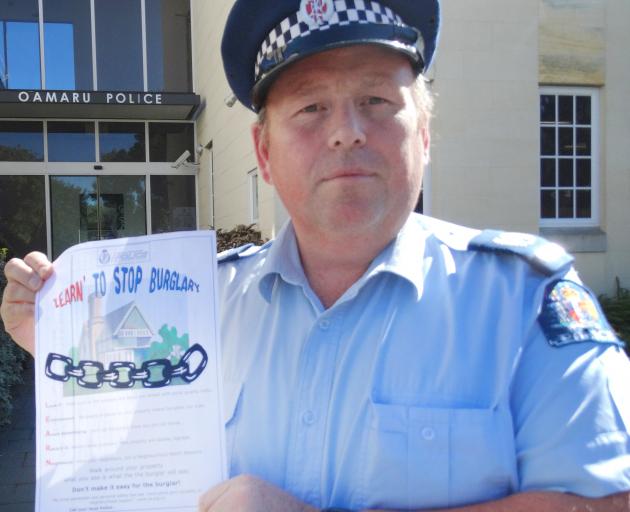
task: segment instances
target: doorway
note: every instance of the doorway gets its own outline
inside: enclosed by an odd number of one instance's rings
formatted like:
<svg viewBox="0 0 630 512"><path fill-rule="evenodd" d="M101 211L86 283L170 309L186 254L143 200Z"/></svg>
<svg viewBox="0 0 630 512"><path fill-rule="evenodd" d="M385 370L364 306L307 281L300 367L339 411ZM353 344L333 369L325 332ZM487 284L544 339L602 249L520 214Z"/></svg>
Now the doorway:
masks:
<svg viewBox="0 0 630 512"><path fill-rule="evenodd" d="M52 242L52 256L54 260L67 248L81 242L142 235L147 233L146 216L146 187L145 176L124 175L109 175L105 176L50 176L50 191Z"/></svg>

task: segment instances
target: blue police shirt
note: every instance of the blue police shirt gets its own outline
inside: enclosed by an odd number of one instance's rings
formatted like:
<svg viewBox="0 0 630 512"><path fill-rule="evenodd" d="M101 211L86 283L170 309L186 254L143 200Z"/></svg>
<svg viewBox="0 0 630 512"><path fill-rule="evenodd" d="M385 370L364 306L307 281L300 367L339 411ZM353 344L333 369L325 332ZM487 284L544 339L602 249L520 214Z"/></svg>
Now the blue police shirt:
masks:
<svg viewBox="0 0 630 512"><path fill-rule="evenodd" d="M597 341L560 338L553 344L539 316L557 281L563 293L578 284L569 264L546 275L521 256L468 248L478 232L412 213L396 239L386 247L360 279L329 309L324 309L304 276L291 223L285 226L273 243L221 255L219 268L227 448L231 476L246 473L260 476L311 505L394 509L455 506L499 498L515 492L531 490L555 490L595 497L630 489L629 399L630 363L613 338Z"/></svg>

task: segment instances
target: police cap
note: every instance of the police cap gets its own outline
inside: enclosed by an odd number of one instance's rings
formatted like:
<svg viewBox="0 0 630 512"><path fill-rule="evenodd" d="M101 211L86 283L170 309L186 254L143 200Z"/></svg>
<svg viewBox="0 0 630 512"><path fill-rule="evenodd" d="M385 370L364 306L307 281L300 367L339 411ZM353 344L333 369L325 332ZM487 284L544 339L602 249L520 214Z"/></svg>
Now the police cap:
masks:
<svg viewBox="0 0 630 512"><path fill-rule="evenodd" d="M403 53L408 57L417 73L425 73L431 62L436 46L440 23L439 0L236 0L228 16L222 42L222 55L227 79L238 100L251 110L258 111L263 104L270 85L284 67L297 60L322 51L354 44L378 44Z"/></svg>

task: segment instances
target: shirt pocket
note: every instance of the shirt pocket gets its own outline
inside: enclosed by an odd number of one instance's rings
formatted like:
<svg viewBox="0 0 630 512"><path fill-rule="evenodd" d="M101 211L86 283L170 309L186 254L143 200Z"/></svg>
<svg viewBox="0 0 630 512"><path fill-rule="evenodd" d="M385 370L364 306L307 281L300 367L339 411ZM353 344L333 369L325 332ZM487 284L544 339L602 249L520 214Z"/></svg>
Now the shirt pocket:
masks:
<svg viewBox="0 0 630 512"><path fill-rule="evenodd" d="M230 478L238 474L237 464L234 455L234 450L240 414L240 407L243 389L242 383L237 382L225 381L223 387L224 396L223 405L223 416L225 424L226 454L228 462L229 474Z"/></svg>
<svg viewBox="0 0 630 512"><path fill-rule="evenodd" d="M505 440L512 438L510 423L505 421L504 415L495 409L465 409L431 408L371 402L368 427L363 451L362 478L359 507L404 509L454 506L504 496L508 493L516 477L513 446Z"/></svg>

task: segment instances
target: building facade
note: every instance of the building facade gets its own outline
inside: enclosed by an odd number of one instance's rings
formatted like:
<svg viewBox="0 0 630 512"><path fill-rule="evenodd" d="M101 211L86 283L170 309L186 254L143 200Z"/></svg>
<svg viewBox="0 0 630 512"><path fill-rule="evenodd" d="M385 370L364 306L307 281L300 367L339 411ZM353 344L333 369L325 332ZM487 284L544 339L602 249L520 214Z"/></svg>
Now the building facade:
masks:
<svg viewBox="0 0 630 512"><path fill-rule="evenodd" d="M254 222L271 238L288 217L274 191L259 178L249 131L255 115L234 101L222 71L219 40L232 0L0 0L0 243L18 255L36 247L54 257L67 246L84 240L195 228L230 227ZM429 80L437 102L432 127L431 161L425 176L422 205L425 213L465 225L538 233L562 244L576 256L576 265L584 281L600 293L614 293L617 277L621 285L630 288L630 74L626 55L630 40L625 24L630 17L628 0L477 0L470 2L442 1L443 31Z"/></svg>
<svg viewBox="0 0 630 512"><path fill-rule="evenodd" d="M189 0L0 0L0 247L7 247L13 255L22 255L29 250L41 250L54 259L69 246L84 241L197 228L197 167L187 162L173 163L186 152L195 156L195 116L201 99L193 91L192 46Z"/></svg>

